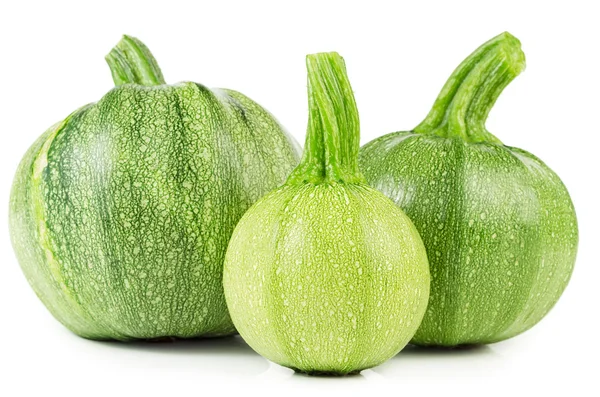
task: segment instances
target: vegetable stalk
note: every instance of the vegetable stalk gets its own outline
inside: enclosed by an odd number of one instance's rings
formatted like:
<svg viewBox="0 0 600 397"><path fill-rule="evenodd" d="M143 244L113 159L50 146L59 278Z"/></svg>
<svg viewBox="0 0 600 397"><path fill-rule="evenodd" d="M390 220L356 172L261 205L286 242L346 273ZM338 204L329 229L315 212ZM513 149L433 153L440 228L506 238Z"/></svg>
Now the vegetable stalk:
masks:
<svg viewBox="0 0 600 397"><path fill-rule="evenodd" d="M433 134L445 137L459 137L468 142L489 142L501 144L500 140L490 133L484 126L489 113L495 102L505 87L518 75L525 69L525 57L521 49L519 40L506 31L490 40L476 50L460 64L450 77L441 91L426 119L414 129L414 133Z"/></svg>
<svg viewBox="0 0 600 397"><path fill-rule="evenodd" d="M306 61L308 76L309 120L304 154L300 164L288 179L287 184L343 182L347 183L361 183L365 180L358 167L358 158L360 131L358 111L347 74L344 60L340 55L334 52L308 55Z"/></svg>
<svg viewBox="0 0 600 397"><path fill-rule="evenodd" d="M147 86L153 86L165 84L164 78L158 64L148 48L142 42L135 38L130 36L124 35L120 41L110 52L106 57L107 62L111 71L114 83L118 86L125 84L135 84Z"/></svg>

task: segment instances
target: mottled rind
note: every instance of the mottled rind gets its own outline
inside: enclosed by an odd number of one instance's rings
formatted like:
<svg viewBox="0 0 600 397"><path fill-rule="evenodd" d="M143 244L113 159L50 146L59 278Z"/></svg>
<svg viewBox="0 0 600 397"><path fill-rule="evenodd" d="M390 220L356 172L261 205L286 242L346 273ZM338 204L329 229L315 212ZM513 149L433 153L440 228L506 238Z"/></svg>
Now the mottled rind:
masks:
<svg viewBox="0 0 600 397"><path fill-rule="evenodd" d="M225 249L235 225L247 208L265 193L282 183L299 160L298 147L268 112L246 97L234 91L211 89L187 82L172 86L163 85L151 87L127 84L115 88L97 103L82 108L48 131L30 148L19 166L12 189L10 207L11 238L21 266L34 290L56 318L75 333L91 339L151 339L166 336L182 338L222 335L235 332L226 307L221 279Z"/></svg>
<svg viewBox="0 0 600 397"><path fill-rule="evenodd" d="M578 233L575 212L567 191L557 175L536 157L522 150L493 143L470 144L459 138L448 138L399 131L374 140L361 149L360 166L370 185L387 195L404 210L414 223L426 246L432 279L429 305L422 323L413 340L416 344L452 346L456 345L490 343L510 338L530 328L542 319L556 302L566 286L572 272L577 249Z"/></svg>

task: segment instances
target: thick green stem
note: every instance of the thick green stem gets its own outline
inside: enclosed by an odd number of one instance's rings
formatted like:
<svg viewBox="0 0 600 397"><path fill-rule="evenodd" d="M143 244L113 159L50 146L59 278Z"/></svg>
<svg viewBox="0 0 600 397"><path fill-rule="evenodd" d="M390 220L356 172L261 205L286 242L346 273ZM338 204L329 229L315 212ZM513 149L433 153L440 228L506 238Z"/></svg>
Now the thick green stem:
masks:
<svg viewBox="0 0 600 397"><path fill-rule="evenodd" d="M304 154L300 164L292 173L288 179L288 183L325 183L334 182L361 183L365 180L358 167L358 156L360 135L359 116L351 86L347 74L344 60L339 54L332 52L308 55L306 61L308 76L309 119Z"/></svg>
<svg viewBox="0 0 600 397"><path fill-rule="evenodd" d="M495 37L481 46L462 62L450 77L440 93L430 112L423 122L414 129L415 133L433 134L445 137L459 137L468 142L486 142L501 143L499 139L486 130L485 123L489 113L495 102L503 90L525 67L525 57L521 49L519 40L510 34L506 32Z"/></svg>
<svg viewBox="0 0 600 397"><path fill-rule="evenodd" d="M105 58L110 68L115 86L126 84L135 84L147 86L153 86L160 85L165 83L162 73L155 59L147 47L139 40L130 36L124 35L120 41L110 52Z"/></svg>

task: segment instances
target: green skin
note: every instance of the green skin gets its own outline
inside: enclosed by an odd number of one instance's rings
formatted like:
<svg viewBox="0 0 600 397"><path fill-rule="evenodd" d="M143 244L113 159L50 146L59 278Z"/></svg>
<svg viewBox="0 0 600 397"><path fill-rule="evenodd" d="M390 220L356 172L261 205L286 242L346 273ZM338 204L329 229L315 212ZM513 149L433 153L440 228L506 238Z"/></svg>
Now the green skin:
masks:
<svg viewBox="0 0 600 397"><path fill-rule="evenodd" d="M81 108L43 134L26 153L15 176L10 201L10 232L17 258L31 286L53 315L70 330L85 338L128 340L134 339L187 338L233 334L235 330L228 313L222 287L222 268L226 247L235 225L249 206L284 180L299 160L298 147L269 113L242 94L228 90L212 90L195 83L186 82L171 86L165 85L160 70L146 47L137 40L126 36L107 58L117 86L98 102Z"/></svg>
<svg viewBox="0 0 600 397"><path fill-rule="evenodd" d="M485 118L501 91L524 67L524 57L517 39L506 32L484 44L460 65L448 81L428 117L413 131L388 134L365 145L360 152L360 166L370 185L387 195L408 214L419 231L427 249L432 280L430 301L424 319L412 342L419 345L450 346L491 343L507 339L525 331L541 320L559 299L571 276L577 251L578 233L575 212L567 190L558 177L540 160L524 150L505 146L484 128Z"/></svg>
<svg viewBox="0 0 600 397"><path fill-rule="evenodd" d="M308 55L310 119L304 158L285 185L262 198L241 219L234 232L226 254L224 276L225 293L231 316L240 334L253 349L274 362L308 374L346 375L378 365L398 353L410 340L422 319L429 296L429 273L425 248L412 222L392 201L366 184L358 169L357 159L359 146L358 115L342 58L336 53Z"/></svg>

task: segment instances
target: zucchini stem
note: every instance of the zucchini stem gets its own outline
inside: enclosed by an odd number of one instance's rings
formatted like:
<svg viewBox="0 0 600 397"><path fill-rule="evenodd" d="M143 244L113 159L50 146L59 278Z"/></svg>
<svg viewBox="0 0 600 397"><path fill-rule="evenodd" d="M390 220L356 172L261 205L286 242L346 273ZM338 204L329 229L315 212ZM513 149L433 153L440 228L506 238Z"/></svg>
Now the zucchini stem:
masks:
<svg viewBox="0 0 600 397"><path fill-rule="evenodd" d="M155 59L147 47L139 40L130 36L124 35L117 45L115 46L105 58L111 71L113 80L116 86L127 84L135 84L147 86L153 86L165 84L165 81L161 71Z"/></svg>
<svg viewBox="0 0 600 397"><path fill-rule="evenodd" d="M525 69L525 57L520 45L520 41L509 33L505 32L490 40L477 49L458 66L447 81L426 118L413 131L417 133L433 134L445 137L459 137L468 142L489 142L501 144L500 140L490 133L484 126L491 109L504 88L518 75Z"/></svg>
<svg viewBox="0 0 600 397"><path fill-rule="evenodd" d="M359 116L351 85L348 78L344 59L335 52L307 55L306 60L308 76L308 86L309 120L303 157L299 165L292 173L288 179L287 184L344 182L351 183L361 183L365 180L358 167L358 157L360 134Z"/></svg>

